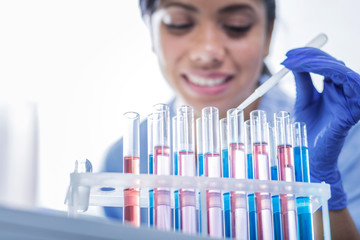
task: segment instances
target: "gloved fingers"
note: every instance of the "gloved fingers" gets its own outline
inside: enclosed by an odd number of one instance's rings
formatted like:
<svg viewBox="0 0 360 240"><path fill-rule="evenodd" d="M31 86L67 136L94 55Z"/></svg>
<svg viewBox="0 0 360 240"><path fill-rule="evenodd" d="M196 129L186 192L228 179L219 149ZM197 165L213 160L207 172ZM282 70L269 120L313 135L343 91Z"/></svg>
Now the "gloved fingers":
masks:
<svg viewBox="0 0 360 240"><path fill-rule="evenodd" d="M302 72L310 72L322 75L326 77L330 77L336 84L343 84L346 79L346 74L352 71L340 62L334 59L321 56L298 56L296 57L290 57L285 60L282 64L287 68L293 71Z"/></svg>
<svg viewBox="0 0 360 240"><path fill-rule="evenodd" d="M295 78L296 88L296 109L303 109L310 104L316 99L319 97L319 94L315 88L312 81L310 74L307 72L298 72L294 71L293 73Z"/></svg>
<svg viewBox="0 0 360 240"><path fill-rule="evenodd" d="M316 57L317 56L324 56L326 57L336 59L324 51L323 51L318 48L308 47L303 47L301 48L296 48L288 51L286 54L287 57L300 56Z"/></svg>

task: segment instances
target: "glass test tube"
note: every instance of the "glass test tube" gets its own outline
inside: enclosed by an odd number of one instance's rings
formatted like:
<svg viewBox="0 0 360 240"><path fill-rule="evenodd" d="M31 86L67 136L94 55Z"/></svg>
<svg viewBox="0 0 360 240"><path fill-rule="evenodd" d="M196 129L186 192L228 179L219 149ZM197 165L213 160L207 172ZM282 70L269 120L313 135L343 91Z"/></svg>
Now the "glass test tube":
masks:
<svg viewBox="0 0 360 240"><path fill-rule="evenodd" d="M147 131L148 151L148 174L153 174L153 149L154 151L153 144L153 125L152 123L153 119L152 114L149 114L147 118ZM153 227L154 223L154 193L153 189L150 189L149 192L149 215L148 213L149 218L148 220L150 228L151 227Z"/></svg>
<svg viewBox="0 0 360 240"><path fill-rule="evenodd" d="M195 177L196 175L195 141L194 130L194 112L192 106L181 106L177 111L177 146L179 157L179 175L184 176ZM182 232L189 234L196 234L197 229L196 214L196 200L195 189L181 189L180 192L181 220L181 228Z"/></svg>
<svg viewBox="0 0 360 240"><path fill-rule="evenodd" d="M246 161L244 147L244 114L242 110L234 109L227 110L228 132L229 155L231 174L230 174L232 178L242 179L246 179L247 174ZM236 191L231 193L232 225L232 237L238 239L248 239L248 220L247 203L246 192Z"/></svg>
<svg viewBox="0 0 360 240"><path fill-rule="evenodd" d="M138 113L132 112L127 112L124 114L125 120L125 133L123 137L123 165L124 173L140 174L140 133L139 129L140 123L140 118ZM138 227L140 226L140 192L138 188L129 188L124 190L124 207L123 209L124 221Z"/></svg>
<svg viewBox="0 0 360 240"><path fill-rule="evenodd" d="M202 131L202 121L201 117L196 119L196 130L197 148L198 172L198 176L203 176L204 174L203 154L203 150Z"/></svg>
<svg viewBox="0 0 360 240"><path fill-rule="evenodd" d="M177 116L172 117L172 125L173 149L172 147L173 153L173 163L174 161L173 169L174 175L179 175L179 168L178 157L177 130ZM180 231L181 227L180 228L181 223L180 212L180 193L178 189L174 191L174 198L175 202L174 207L174 225L175 231Z"/></svg>
<svg viewBox="0 0 360 240"><path fill-rule="evenodd" d="M269 156L268 135L268 130L265 111L259 110L255 110L250 113L251 129L251 136L253 151L254 171L254 175L255 179L264 180L270 180ZM270 193L261 193L257 192L259 193L255 193L256 199L257 221L258 239L273 239L273 231L272 218L270 198Z"/></svg>
<svg viewBox="0 0 360 240"><path fill-rule="evenodd" d="M205 176L210 177L221 178L221 162L220 158L219 131L219 113L217 107L207 107L202 109L202 134L204 159L205 171ZM212 237L218 238L222 238L223 234L222 221L222 213L221 192L217 190L206 190L207 202L207 222L208 234Z"/></svg>
<svg viewBox="0 0 360 240"><path fill-rule="evenodd" d="M197 172L198 176L203 176L204 172L203 161L203 153L202 146L203 148L202 135L202 121L201 117L200 117L196 119L196 131L197 159ZM199 191L198 198L198 208L197 221L198 225L197 229L198 233L202 233L201 211L201 198L200 193Z"/></svg>
<svg viewBox="0 0 360 240"><path fill-rule="evenodd" d="M294 161L295 167L295 181L300 182L310 182L309 164L308 149L307 137L306 124L302 122L296 122L292 125L293 135ZM309 197L296 197L298 218L299 232L299 239L303 240L308 239L313 239L313 224L312 215L311 202Z"/></svg>
<svg viewBox="0 0 360 240"><path fill-rule="evenodd" d="M292 140L290 118L290 113L283 111L274 114L276 137L277 154L279 165L279 179L282 181L292 182L295 180L294 175L294 166L293 157ZM282 218L282 222L283 238L292 240L293 239L297 239L296 205L295 200L295 196L292 194L280 194L281 212Z"/></svg>
<svg viewBox="0 0 360 240"><path fill-rule="evenodd" d="M228 119L224 118L220 120L220 132L221 148L222 170L222 177L227 178L229 178L230 172L229 166L228 149L228 127L227 120ZM223 195L223 216L224 222L223 226L224 230L224 237L227 238L231 238L232 234L231 225L231 208L230 193L228 192L224 192Z"/></svg>
<svg viewBox="0 0 360 240"><path fill-rule="evenodd" d="M247 162L247 175L248 179L253 179L254 173L253 163L252 152L251 133L250 120L246 120L244 123L245 147L245 151ZM256 213L255 194L253 193L248 193L249 210L249 239L252 240L256 240L257 238L257 218Z"/></svg>
<svg viewBox="0 0 360 240"><path fill-rule="evenodd" d="M171 168L170 143L170 122L169 109L167 105L163 104L158 104L154 106L153 119L153 129L154 163L154 174L159 175L171 175ZM160 230L171 230L171 201L170 190L166 188L155 188L154 193L154 208L155 212L154 217L155 218L154 223L156 228Z"/></svg>
<svg viewBox="0 0 360 240"><path fill-rule="evenodd" d="M276 139L276 133L274 123L272 120L269 124L269 138L270 152L271 174L271 180L275 181L279 181L278 165L277 152ZM274 234L274 238L275 240L279 240L283 239L282 236L282 223L281 218L280 201L280 197L277 193L276 195L272 195L273 215Z"/></svg>

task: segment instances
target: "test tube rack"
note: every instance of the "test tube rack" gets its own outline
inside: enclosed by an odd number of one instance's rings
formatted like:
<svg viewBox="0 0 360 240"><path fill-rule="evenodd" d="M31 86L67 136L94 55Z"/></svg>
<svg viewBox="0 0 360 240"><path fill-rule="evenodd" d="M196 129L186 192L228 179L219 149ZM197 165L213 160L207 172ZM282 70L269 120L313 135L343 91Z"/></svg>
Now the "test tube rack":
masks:
<svg viewBox="0 0 360 240"><path fill-rule="evenodd" d="M115 173L79 173L75 172L70 174L70 183L68 192L65 203L68 205L68 215L75 218L81 210L87 209L88 206L100 206L123 207L123 190L127 188L140 188L140 205L144 208L148 208L148 190L155 188L170 188L174 190L183 188L194 189L201 194L201 213L202 233L204 237L207 237L206 190L219 190L224 192L237 191L243 191L248 193L261 192L275 194L293 194L297 197L310 197L312 205L312 214L322 206L323 227L324 239L331 239L328 206L327 202L330 197L330 185L325 183L308 183L296 182L270 181L242 179L200 177L168 176L141 174L137 175L133 174Z"/></svg>

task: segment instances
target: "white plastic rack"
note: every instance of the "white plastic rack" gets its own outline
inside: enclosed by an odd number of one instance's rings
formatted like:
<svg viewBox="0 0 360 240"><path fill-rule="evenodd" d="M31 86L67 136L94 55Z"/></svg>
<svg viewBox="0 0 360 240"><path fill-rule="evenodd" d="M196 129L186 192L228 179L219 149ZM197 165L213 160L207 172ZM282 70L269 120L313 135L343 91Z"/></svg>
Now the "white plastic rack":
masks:
<svg viewBox="0 0 360 240"><path fill-rule="evenodd" d="M89 206L104 206L123 207L123 190L127 188L140 188L140 203L141 207L148 207L149 190L155 188L170 188L174 190L183 188L192 189L196 189L201 194L201 213L202 233L204 237L207 237L206 200L206 190L219 190L224 192L237 191L243 191L248 193L261 192L276 194L293 194L297 197L310 197L312 205L312 211L313 213L322 206L323 226L324 239L331 239L330 232L328 205L327 201L330 197L330 185L323 183L309 183L255 180L244 180L228 178L190 177L176 176L164 176L144 174L139 175L118 173L77 173L75 172L70 174L70 185L66 200L69 216L76 217L80 211L86 211Z"/></svg>

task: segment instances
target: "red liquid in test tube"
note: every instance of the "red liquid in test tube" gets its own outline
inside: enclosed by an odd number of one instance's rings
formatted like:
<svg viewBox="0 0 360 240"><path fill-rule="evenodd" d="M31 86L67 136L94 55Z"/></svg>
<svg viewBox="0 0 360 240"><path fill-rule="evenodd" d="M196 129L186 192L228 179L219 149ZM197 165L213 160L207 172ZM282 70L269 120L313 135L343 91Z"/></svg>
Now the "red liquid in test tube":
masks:
<svg viewBox="0 0 360 240"><path fill-rule="evenodd" d="M138 188L129 188L124 190L124 220L129 223L135 226L140 226L140 192ZM124 173L128 173L139 174L140 172L139 165L140 167L139 158L140 157L124 157Z"/></svg>
<svg viewBox="0 0 360 240"><path fill-rule="evenodd" d="M139 157L140 153L139 140L139 125L140 117L138 113L134 112L128 112L124 114L125 120L126 129L124 134L123 143L123 172L133 174L140 174L140 162ZM124 190L124 207L123 209L124 221L133 225L139 227L141 222L140 217L140 188L128 188Z"/></svg>

